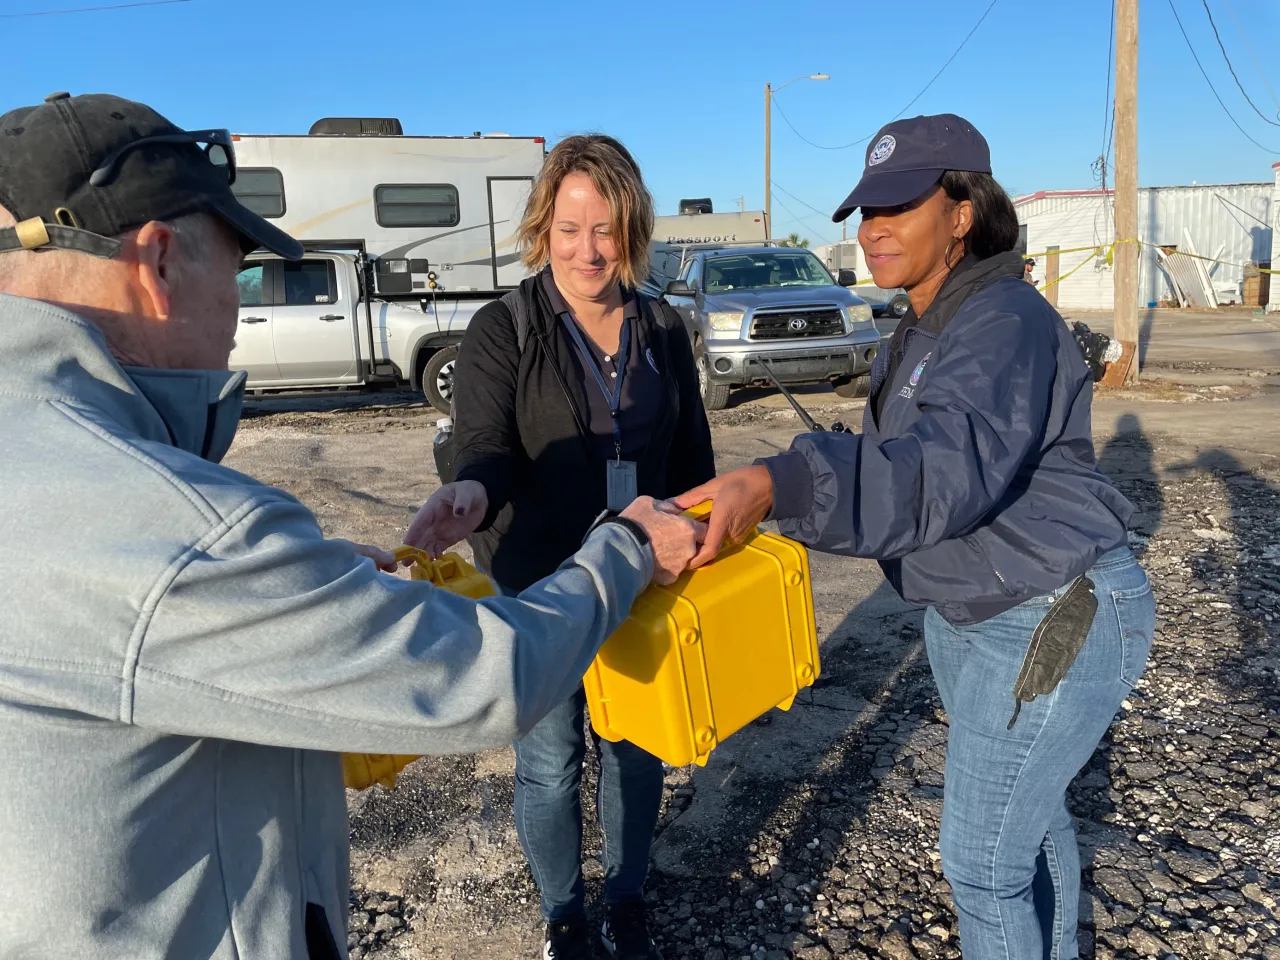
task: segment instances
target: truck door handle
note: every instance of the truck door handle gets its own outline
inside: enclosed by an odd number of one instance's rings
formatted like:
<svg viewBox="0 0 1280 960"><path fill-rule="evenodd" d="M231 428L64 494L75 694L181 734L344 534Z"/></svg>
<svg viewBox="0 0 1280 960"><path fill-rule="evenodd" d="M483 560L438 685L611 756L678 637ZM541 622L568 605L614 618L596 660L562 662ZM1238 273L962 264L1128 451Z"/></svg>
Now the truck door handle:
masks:
<svg viewBox="0 0 1280 960"><path fill-rule="evenodd" d="M241 323L249 324L262 323L267 322L267 317L247 317L241 319Z"/></svg>
<svg viewBox="0 0 1280 960"><path fill-rule="evenodd" d="M345 319L343 315L331 314L323 315L318 318L322 321L326 321L331 322Z"/></svg>

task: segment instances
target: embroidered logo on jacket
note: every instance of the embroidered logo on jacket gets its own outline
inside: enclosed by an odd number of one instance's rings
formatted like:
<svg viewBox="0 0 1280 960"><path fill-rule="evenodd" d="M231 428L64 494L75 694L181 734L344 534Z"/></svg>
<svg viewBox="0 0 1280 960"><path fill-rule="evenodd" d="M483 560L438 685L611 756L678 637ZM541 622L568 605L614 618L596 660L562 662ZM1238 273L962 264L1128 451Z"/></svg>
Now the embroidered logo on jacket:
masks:
<svg viewBox="0 0 1280 960"><path fill-rule="evenodd" d="M899 393L900 397L911 399L914 395L915 389L918 385L928 362L931 357L931 352L926 354L913 371L909 379L909 384L902 387Z"/></svg>

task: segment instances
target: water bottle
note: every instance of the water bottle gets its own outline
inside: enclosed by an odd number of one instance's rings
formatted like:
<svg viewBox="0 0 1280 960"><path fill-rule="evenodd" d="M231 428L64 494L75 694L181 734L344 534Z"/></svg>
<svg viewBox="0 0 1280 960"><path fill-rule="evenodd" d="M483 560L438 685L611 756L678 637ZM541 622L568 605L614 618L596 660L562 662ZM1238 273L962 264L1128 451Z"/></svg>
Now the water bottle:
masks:
<svg viewBox="0 0 1280 960"><path fill-rule="evenodd" d="M454 481L453 452L453 422L451 417L443 417L436 422L436 433L433 443L433 457L435 461L438 475L442 483L449 483Z"/></svg>

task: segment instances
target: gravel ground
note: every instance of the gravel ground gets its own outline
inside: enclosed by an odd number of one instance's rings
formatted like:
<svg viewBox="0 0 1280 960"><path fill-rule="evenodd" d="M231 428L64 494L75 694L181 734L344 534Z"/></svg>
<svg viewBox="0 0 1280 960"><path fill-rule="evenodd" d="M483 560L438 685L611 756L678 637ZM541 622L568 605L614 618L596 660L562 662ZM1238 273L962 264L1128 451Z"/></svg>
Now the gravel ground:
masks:
<svg viewBox="0 0 1280 960"><path fill-rule="evenodd" d="M1280 958L1280 676L1280 462L1142 429L1138 419L1123 417L1100 453L1104 467L1139 508L1133 542L1154 582L1160 618L1151 664L1095 756L1068 794L1085 861L1081 945L1084 958ZM956 922L936 852L947 721L923 657L919 614L896 601L868 564L814 557L815 588L823 643L823 672L816 687L787 713L775 711L716 750L708 767L669 770L649 895L661 948L668 959L959 958ZM477 756L424 760L410 767L397 790L351 794L353 889L350 946L356 958L535 957L540 948L537 896L516 842L511 815L513 755L506 749ZM435 416L407 400L355 410L272 411L245 424L286 442L292 430L315 434L420 429ZM784 409L751 403L715 415L716 449L731 466L795 429ZM365 523L392 529L422 491L378 494L362 523L333 513L333 533L357 536ZM599 834L588 808L586 850L589 897L600 896ZM309 500L313 480L283 467L277 481ZM824 418L856 421L860 405L830 401L821 409ZM1230 391L1186 387L1182 401L1230 399ZM1167 401L1165 385L1116 398ZM595 769L587 763L584 796L591 796Z"/></svg>

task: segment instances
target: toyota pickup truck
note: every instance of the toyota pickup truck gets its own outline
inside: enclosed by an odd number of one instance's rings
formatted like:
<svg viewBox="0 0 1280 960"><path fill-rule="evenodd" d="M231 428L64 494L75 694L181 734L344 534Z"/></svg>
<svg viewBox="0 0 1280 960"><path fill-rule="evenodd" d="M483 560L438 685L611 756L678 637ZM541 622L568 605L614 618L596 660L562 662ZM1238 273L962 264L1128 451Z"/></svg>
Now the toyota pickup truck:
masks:
<svg viewBox="0 0 1280 960"><path fill-rule="evenodd" d="M831 382L840 396L865 396L871 366L881 343L870 305L837 282L814 254L804 249L769 246L747 247L725 246L690 250L678 278L667 283L664 297L682 317L692 339L703 402L709 411L725 408L732 388L770 383L764 364L783 385Z"/></svg>
<svg viewBox="0 0 1280 960"><path fill-rule="evenodd" d="M428 292L418 300L388 300L375 296L369 259L361 252L309 250L303 259L293 263L265 253L250 254L237 273L240 293L239 326L229 368L247 370L250 392L341 387L411 386L421 390L436 409L448 413L457 348L472 316L488 299L438 299Z"/></svg>

